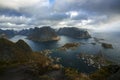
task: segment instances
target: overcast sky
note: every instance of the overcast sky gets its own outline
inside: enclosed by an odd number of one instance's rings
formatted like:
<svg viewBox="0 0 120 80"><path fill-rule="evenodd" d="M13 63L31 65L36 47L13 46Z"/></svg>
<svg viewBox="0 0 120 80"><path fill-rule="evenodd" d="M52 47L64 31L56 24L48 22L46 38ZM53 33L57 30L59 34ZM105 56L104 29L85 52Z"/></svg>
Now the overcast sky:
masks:
<svg viewBox="0 0 120 80"><path fill-rule="evenodd" d="M45 26L52 26L53 28L66 27L75 27L93 29L100 29L105 30L109 29L112 30L116 30L120 29L120 0L0 0L0 28L5 29L17 29L17 30L25 28L29 28Z"/></svg>

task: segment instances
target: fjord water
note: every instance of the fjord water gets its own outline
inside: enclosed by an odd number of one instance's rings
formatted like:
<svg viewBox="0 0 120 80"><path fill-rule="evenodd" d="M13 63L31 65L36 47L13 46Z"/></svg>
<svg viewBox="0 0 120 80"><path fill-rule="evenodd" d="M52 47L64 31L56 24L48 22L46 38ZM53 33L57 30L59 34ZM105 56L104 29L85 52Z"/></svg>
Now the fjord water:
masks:
<svg viewBox="0 0 120 80"><path fill-rule="evenodd" d="M105 40L101 41L103 42L112 44L114 49L102 49L102 52L103 50L105 57L106 55L106 58L112 61L118 63L116 64L120 64L120 32L94 32L96 33L92 33L93 37L97 37Z"/></svg>
<svg viewBox="0 0 120 80"><path fill-rule="evenodd" d="M87 39L76 39L64 36L61 36L61 39L59 41L53 42L37 42L29 40L28 40L26 36L24 36L18 35L10 39L11 41L15 42L19 40L20 39L21 39L28 43L29 45L33 50L34 51L39 51L47 49L49 49L53 50L57 48L62 46L67 43L76 42L84 43L86 44L81 44L80 47L76 48L75 50L59 51L52 51L54 52L49 55L52 57L57 57L61 58L60 62L59 63L66 67L71 67L77 69L82 72L89 73L96 70L97 69L91 66L87 66L89 65L83 62L83 60L79 59L78 59L77 55L81 54L79 53L92 54L96 54L100 52L101 51L105 57L105 58L115 62L118 63L120 62L120 36L119 38L120 32L107 33L99 32L93 32L91 33L92 37L100 38L101 39L105 39L100 42L104 42L109 43L113 45L114 49L106 49L102 48L100 44L96 43L96 45L90 44L94 42L95 42L93 38Z"/></svg>

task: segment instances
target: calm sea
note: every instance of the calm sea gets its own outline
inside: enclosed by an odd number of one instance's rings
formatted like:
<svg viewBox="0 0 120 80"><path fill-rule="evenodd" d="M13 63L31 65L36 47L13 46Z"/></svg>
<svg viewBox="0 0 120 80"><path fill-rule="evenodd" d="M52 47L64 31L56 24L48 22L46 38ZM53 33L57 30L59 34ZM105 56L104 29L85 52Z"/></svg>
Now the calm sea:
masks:
<svg viewBox="0 0 120 80"><path fill-rule="evenodd" d="M55 49L62 46L67 43L75 42L86 43L83 45L82 43L78 48L74 50L60 51L53 51L53 53L49 55L52 57L56 57L61 58L59 63L66 67L71 67L77 69L82 72L89 73L96 70L97 69L91 66L88 66L87 64L83 62L83 60L77 58L77 55L81 53L90 54L96 54L100 52L101 51L105 57L107 59L115 62L118 63L120 62L120 32L93 32L91 33L92 37L100 38L101 39L105 39L100 41L103 42L109 43L113 45L114 49L105 49L101 47L101 44L97 43L95 44L97 45L90 44L94 42L95 42L93 38L89 39L74 39L69 37L63 36L61 36L61 40L54 42L35 42L27 39L27 37L25 36L18 35L10 39L11 41L15 42L19 40L20 39L21 39L28 43L29 45L33 50L34 51L39 51L47 49Z"/></svg>

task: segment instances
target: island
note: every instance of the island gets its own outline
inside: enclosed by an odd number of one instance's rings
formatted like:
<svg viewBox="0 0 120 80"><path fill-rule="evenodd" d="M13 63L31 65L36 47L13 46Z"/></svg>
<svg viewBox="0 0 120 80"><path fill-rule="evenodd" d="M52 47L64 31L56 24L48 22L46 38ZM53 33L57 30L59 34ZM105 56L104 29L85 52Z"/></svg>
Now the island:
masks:
<svg viewBox="0 0 120 80"><path fill-rule="evenodd" d="M69 49L75 49L80 46L80 43L79 43L73 42L75 43L67 43L57 49L60 50L65 50L65 51Z"/></svg>
<svg viewBox="0 0 120 80"><path fill-rule="evenodd" d="M106 49L113 49L113 48L112 44L105 43L101 43L101 46Z"/></svg>
<svg viewBox="0 0 120 80"><path fill-rule="evenodd" d="M63 27L65 28L60 28L57 33L60 35L69 36L69 37L78 38L85 38L83 39L91 38L90 34L88 33L89 32L83 29L81 29L74 27Z"/></svg>
<svg viewBox="0 0 120 80"><path fill-rule="evenodd" d="M55 30L48 26L43 26L45 27L37 28L37 27L33 29L29 35L28 34L28 39L35 41L43 42L52 41L56 41L60 40L60 38L55 31Z"/></svg>

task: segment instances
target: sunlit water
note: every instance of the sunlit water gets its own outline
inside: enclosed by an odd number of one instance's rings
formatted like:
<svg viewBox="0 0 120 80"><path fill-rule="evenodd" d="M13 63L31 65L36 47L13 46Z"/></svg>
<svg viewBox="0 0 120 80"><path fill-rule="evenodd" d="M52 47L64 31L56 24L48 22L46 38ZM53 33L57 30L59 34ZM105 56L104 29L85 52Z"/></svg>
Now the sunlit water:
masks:
<svg viewBox="0 0 120 80"><path fill-rule="evenodd" d="M89 39L74 39L69 37L63 36L60 37L62 38L58 41L54 42L35 42L27 39L27 37L25 36L18 35L10 39L11 41L15 42L19 40L20 39L21 39L28 43L29 45L33 50L34 51L39 51L47 49L54 49L62 46L66 43L75 42L85 43L85 45L83 45L81 44L78 48L74 50L62 51L53 51L53 53L49 55L53 57L57 57L61 58L60 62L59 63L66 67L71 67L77 69L82 72L88 73L93 71L97 69L91 66L88 66L88 64L84 63L82 60L77 58L77 55L81 53L92 54L96 54L100 52L101 51L106 58L117 63L119 63L120 61L120 39L119 35L120 33L91 33L92 37L95 37L100 38L105 40L101 42L106 42L112 44L114 48L115 49L106 49L102 48L100 44L96 43L98 44L94 45L89 43L95 42L93 38Z"/></svg>

